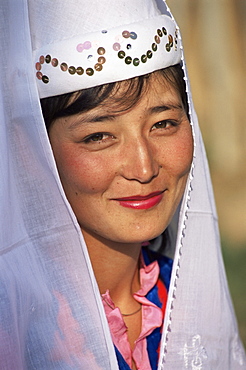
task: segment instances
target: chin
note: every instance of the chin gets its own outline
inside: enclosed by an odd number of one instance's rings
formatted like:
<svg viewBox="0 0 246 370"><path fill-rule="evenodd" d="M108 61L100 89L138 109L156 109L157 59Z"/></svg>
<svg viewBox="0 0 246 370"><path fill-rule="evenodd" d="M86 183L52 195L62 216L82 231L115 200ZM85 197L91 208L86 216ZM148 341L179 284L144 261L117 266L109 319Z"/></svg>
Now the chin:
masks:
<svg viewBox="0 0 246 370"><path fill-rule="evenodd" d="M141 244L145 242L149 241L156 238L162 234L164 232L165 228L162 228L155 231L146 232L146 230L143 232L141 229L140 232L131 233L127 240L124 238L125 239L120 242L124 243L129 244Z"/></svg>

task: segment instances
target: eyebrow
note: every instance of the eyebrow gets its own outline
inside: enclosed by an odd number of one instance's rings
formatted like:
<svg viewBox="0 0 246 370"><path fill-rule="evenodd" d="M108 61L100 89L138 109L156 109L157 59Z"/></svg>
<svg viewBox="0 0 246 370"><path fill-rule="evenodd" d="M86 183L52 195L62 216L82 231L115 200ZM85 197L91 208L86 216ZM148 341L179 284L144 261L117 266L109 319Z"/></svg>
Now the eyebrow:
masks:
<svg viewBox="0 0 246 370"><path fill-rule="evenodd" d="M180 104L167 104L158 106L150 107L148 110L148 112L151 114L158 113L162 113L163 111L174 110L182 110L183 108L184 107Z"/></svg>
<svg viewBox="0 0 246 370"><path fill-rule="evenodd" d="M79 115L78 119L77 119L68 126L69 130L73 130L82 125L99 122L112 121L116 118L116 115L98 115L94 114L96 115L87 116L83 117L82 115Z"/></svg>
<svg viewBox="0 0 246 370"><path fill-rule="evenodd" d="M89 114L84 117L82 116L79 117L78 121L73 122L69 127L69 129L74 129L86 123L87 124L94 123L98 122L113 121L117 118L118 114L98 115ZM154 106L147 109L147 113L151 115L152 114L156 114L161 113L165 111L172 110L182 110L183 108L181 104L166 104L164 105Z"/></svg>

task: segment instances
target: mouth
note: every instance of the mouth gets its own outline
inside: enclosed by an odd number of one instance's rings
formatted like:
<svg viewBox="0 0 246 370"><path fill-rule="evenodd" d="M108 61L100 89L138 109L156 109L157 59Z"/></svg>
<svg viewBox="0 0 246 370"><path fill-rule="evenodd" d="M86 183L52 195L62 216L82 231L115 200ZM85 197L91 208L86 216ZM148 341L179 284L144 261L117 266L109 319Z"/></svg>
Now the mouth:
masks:
<svg viewBox="0 0 246 370"><path fill-rule="evenodd" d="M163 195L164 191L157 191L144 196L136 195L128 197L118 198L113 200L120 202L119 203L120 205L127 208L138 209L142 209L142 210L151 208L155 206L160 203L163 197Z"/></svg>

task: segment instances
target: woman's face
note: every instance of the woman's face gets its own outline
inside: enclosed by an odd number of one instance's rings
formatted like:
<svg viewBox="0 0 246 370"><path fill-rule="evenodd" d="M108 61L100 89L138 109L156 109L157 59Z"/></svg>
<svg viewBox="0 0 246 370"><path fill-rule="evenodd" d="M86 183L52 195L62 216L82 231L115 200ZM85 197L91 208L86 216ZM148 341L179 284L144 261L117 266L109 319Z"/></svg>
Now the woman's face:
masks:
<svg viewBox="0 0 246 370"><path fill-rule="evenodd" d="M184 191L192 159L193 145L191 126L182 105L180 96L173 87L164 82L162 77L153 74L148 83L148 87L138 103L131 109L118 113L111 102L105 104L87 112L55 120L49 132L50 139L58 169L63 187L79 223L86 240L96 238L101 240L122 243L139 243L153 238L161 234L168 225L180 201Z"/></svg>

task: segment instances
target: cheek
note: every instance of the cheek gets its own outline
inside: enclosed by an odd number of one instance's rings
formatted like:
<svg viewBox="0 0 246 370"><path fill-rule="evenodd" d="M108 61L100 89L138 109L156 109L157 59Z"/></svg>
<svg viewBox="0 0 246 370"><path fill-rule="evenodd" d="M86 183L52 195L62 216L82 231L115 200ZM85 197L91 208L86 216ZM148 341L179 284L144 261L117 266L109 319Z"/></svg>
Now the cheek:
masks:
<svg viewBox="0 0 246 370"><path fill-rule="evenodd" d="M179 141L179 146L177 150L177 153L176 168L181 177L189 172L193 157L193 141L192 137L189 137L189 140L184 140L180 142Z"/></svg>
<svg viewBox="0 0 246 370"><path fill-rule="evenodd" d="M187 130L187 132L185 132L181 135L174 138L168 147L165 156L166 167L169 171L174 177L181 178L189 172L192 161L193 155L193 139L192 135L191 130Z"/></svg>
<svg viewBox="0 0 246 370"><path fill-rule="evenodd" d="M78 153L73 151L69 148L63 148L60 152L59 158L57 155L56 160L60 177L65 191L68 192L74 191L77 193L89 193L87 194L103 191L110 185L111 179L110 173L112 170L112 166L109 166L109 162L96 155L91 157L87 155L82 154L78 155ZM111 168L111 171L108 169Z"/></svg>

